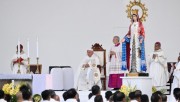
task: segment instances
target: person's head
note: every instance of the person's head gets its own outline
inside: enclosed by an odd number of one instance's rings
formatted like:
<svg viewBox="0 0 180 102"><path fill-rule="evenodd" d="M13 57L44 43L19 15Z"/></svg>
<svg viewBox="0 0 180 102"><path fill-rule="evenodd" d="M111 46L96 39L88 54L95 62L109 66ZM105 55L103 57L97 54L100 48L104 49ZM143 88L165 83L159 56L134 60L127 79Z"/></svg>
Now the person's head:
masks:
<svg viewBox="0 0 180 102"><path fill-rule="evenodd" d="M113 98L114 102L119 102L120 101L121 102L125 102L125 94L119 91L116 91L113 96Z"/></svg>
<svg viewBox="0 0 180 102"><path fill-rule="evenodd" d="M51 90L49 90L51 98L53 98L53 100L56 96L56 95L55 91Z"/></svg>
<svg viewBox="0 0 180 102"><path fill-rule="evenodd" d="M0 90L0 99L4 99L4 91L2 90Z"/></svg>
<svg viewBox="0 0 180 102"><path fill-rule="evenodd" d="M163 94L161 95L162 99L162 102L167 102L167 96Z"/></svg>
<svg viewBox="0 0 180 102"><path fill-rule="evenodd" d="M180 100L180 88L176 88L173 90L173 94L176 100Z"/></svg>
<svg viewBox="0 0 180 102"><path fill-rule="evenodd" d="M138 102L142 101L141 100L141 98L142 92L140 90L136 90L135 93L135 97Z"/></svg>
<svg viewBox="0 0 180 102"><path fill-rule="evenodd" d="M138 20L138 15L136 14L132 14L132 20L133 22L137 22Z"/></svg>
<svg viewBox="0 0 180 102"><path fill-rule="evenodd" d="M30 100L32 95L32 93L28 90L24 91L22 93L23 100Z"/></svg>
<svg viewBox="0 0 180 102"><path fill-rule="evenodd" d="M30 86L27 84L28 85L23 85L20 87L20 91L22 94L22 96L23 100L27 100L31 99L32 93Z"/></svg>
<svg viewBox="0 0 180 102"><path fill-rule="evenodd" d="M93 51L92 49L88 49L87 52L87 54L90 58L92 56L94 52Z"/></svg>
<svg viewBox="0 0 180 102"><path fill-rule="evenodd" d="M37 94L35 94L32 99L33 101L34 102L41 102L41 98L42 100L41 95Z"/></svg>
<svg viewBox="0 0 180 102"><path fill-rule="evenodd" d="M156 42L154 46L154 50L157 51L157 50L161 49L161 43L160 42Z"/></svg>
<svg viewBox="0 0 180 102"><path fill-rule="evenodd" d="M94 95L91 93L89 93L88 98L89 99Z"/></svg>
<svg viewBox="0 0 180 102"><path fill-rule="evenodd" d="M50 96L51 98L49 90L44 90L41 94L43 100L47 100L50 101Z"/></svg>
<svg viewBox="0 0 180 102"><path fill-rule="evenodd" d="M105 96L106 100L109 100L110 96L112 96L112 92L110 91L106 91Z"/></svg>
<svg viewBox="0 0 180 102"><path fill-rule="evenodd" d="M67 92L66 90L63 94L63 98L65 102L68 98L67 93Z"/></svg>
<svg viewBox="0 0 180 102"><path fill-rule="evenodd" d="M120 40L119 36L114 36L113 38L113 42L114 44L118 44Z"/></svg>
<svg viewBox="0 0 180 102"><path fill-rule="evenodd" d="M26 85L22 85L19 90L22 92L25 91L30 91L32 94L32 91L29 85L28 84Z"/></svg>
<svg viewBox="0 0 180 102"><path fill-rule="evenodd" d="M100 87L98 85L94 85L91 90L92 90L92 94L95 95L100 95Z"/></svg>
<svg viewBox="0 0 180 102"><path fill-rule="evenodd" d="M103 102L103 100L102 95L98 95L94 98L94 102Z"/></svg>
<svg viewBox="0 0 180 102"><path fill-rule="evenodd" d="M146 94L142 94L144 95L141 95L141 102L149 102L149 99L147 95Z"/></svg>
<svg viewBox="0 0 180 102"><path fill-rule="evenodd" d="M130 100L135 100L135 92L130 92L129 95Z"/></svg>
<svg viewBox="0 0 180 102"><path fill-rule="evenodd" d="M162 102L162 100L161 95L155 92L155 93L152 94L151 98L151 102Z"/></svg>
<svg viewBox="0 0 180 102"><path fill-rule="evenodd" d="M180 62L180 55L178 58L178 62Z"/></svg>
<svg viewBox="0 0 180 102"><path fill-rule="evenodd" d="M23 50L23 46L24 45L20 44L20 52L24 51ZM18 53L18 44L16 47Z"/></svg>
<svg viewBox="0 0 180 102"><path fill-rule="evenodd" d="M73 88L72 88L67 91L67 95L68 99L72 99L73 98L77 100L78 98L77 97L77 93L75 89Z"/></svg>

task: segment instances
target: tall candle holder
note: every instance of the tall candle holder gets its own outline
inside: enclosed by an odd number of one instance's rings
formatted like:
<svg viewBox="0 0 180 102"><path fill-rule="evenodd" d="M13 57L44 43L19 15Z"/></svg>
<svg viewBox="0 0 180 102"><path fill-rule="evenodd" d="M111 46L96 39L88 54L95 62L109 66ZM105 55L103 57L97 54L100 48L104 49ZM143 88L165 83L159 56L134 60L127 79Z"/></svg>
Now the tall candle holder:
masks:
<svg viewBox="0 0 180 102"><path fill-rule="evenodd" d="M27 72L25 73L30 74L30 58L29 57L27 58L28 62Z"/></svg>
<svg viewBox="0 0 180 102"><path fill-rule="evenodd" d="M18 59L18 69L17 74L21 74L20 67L20 59Z"/></svg>
<svg viewBox="0 0 180 102"><path fill-rule="evenodd" d="M37 68L35 74L39 74L39 57L37 57Z"/></svg>

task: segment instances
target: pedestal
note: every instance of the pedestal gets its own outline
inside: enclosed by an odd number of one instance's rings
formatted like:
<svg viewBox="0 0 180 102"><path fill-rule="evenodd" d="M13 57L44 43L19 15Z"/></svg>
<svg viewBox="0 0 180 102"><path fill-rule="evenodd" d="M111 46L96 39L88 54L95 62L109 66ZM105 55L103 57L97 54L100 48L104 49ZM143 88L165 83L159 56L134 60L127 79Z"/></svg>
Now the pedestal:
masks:
<svg viewBox="0 0 180 102"><path fill-rule="evenodd" d="M142 94L147 94L149 98L151 97L152 93L152 78L150 77L119 77L122 78L123 84L124 85L128 86L129 85L132 87L136 86L137 88L137 90L141 90L142 92Z"/></svg>

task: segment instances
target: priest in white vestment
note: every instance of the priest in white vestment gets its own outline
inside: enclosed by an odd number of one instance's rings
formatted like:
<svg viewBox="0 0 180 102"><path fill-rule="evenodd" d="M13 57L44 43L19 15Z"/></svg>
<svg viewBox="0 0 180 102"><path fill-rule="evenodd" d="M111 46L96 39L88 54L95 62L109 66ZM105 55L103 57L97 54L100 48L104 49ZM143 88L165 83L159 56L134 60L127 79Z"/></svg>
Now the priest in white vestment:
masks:
<svg viewBox="0 0 180 102"><path fill-rule="evenodd" d="M93 50L92 49L88 49L87 51L87 55L82 62L79 68L78 69L77 74L76 72L77 76L75 77L78 77L77 81L77 85L75 85L75 89L76 88L79 90L89 90L91 89L93 85L99 85L97 86L102 87L100 77L100 71L98 67L96 66L100 65L100 62L98 56L94 54Z"/></svg>
<svg viewBox="0 0 180 102"><path fill-rule="evenodd" d="M150 65L150 77L152 77L153 86L155 86L155 87L160 89L166 86L167 83L169 79L169 75L168 71L167 66L166 58L162 49L161 48L161 43L159 42L157 42L155 43L154 52L153 51L150 55L149 67Z"/></svg>
<svg viewBox="0 0 180 102"><path fill-rule="evenodd" d="M18 47L17 45L17 49L16 53L13 57L11 61L11 67L13 74L26 74L27 72L28 61L27 60L27 56L23 50L23 47L20 43L20 56L18 56ZM18 73L18 69L20 72L21 73Z"/></svg>
<svg viewBox="0 0 180 102"><path fill-rule="evenodd" d="M180 88L180 55L178 58L178 61L176 65L176 69L174 69L173 76L174 76L172 85L171 88L172 86L171 91L171 95L169 101L176 102L176 100L173 94L173 90L176 88Z"/></svg>
<svg viewBox="0 0 180 102"><path fill-rule="evenodd" d="M129 72L127 71L128 70L124 71L121 69L122 65L122 60L121 62L122 54L122 47L120 43L120 38L118 36L114 36L113 38L113 42L114 44L111 48L109 52L109 63L110 61L109 70L109 78L108 87L110 88L119 89L121 87L122 83L122 79L119 77L123 77L125 72Z"/></svg>

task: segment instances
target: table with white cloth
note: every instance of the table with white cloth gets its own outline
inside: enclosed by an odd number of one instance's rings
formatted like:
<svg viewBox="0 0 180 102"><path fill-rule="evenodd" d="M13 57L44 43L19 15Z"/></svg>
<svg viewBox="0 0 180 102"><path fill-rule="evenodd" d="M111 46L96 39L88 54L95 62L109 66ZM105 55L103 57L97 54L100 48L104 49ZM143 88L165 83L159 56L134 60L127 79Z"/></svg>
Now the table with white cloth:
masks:
<svg viewBox="0 0 180 102"><path fill-rule="evenodd" d="M46 89L52 89L52 76L49 74L0 74L0 88L2 88L5 83L11 83L12 80L14 80L15 85L21 83L21 82L26 83L27 83L31 86L33 94L41 94L42 91Z"/></svg>
<svg viewBox="0 0 180 102"><path fill-rule="evenodd" d="M130 85L132 87L136 86L137 90L141 90L142 92L142 94L147 94L149 98L151 97L152 93L152 78L150 77L119 77L122 78L123 85L129 86Z"/></svg>

